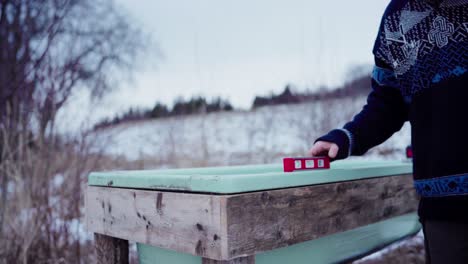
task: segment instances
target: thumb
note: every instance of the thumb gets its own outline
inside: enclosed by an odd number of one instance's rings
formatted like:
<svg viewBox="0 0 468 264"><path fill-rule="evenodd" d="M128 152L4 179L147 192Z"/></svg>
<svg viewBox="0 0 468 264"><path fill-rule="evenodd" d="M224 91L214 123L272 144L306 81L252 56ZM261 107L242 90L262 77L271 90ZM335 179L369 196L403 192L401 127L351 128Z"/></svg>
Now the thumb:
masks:
<svg viewBox="0 0 468 264"><path fill-rule="evenodd" d="M336 144L332 144L330 148L328 153L329 157L333 159L336 158L337 154L338 154L339 148Z"/></svg>

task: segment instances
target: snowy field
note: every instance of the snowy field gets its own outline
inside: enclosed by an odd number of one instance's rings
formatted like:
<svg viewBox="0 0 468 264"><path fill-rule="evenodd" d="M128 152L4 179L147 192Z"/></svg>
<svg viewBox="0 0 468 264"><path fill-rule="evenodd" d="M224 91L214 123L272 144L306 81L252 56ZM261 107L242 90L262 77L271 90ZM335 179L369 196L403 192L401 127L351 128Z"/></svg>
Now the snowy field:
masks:
<svg viewBox="0 0 468 264"><path fill-rule="evenodd" d="M273 163L281 162L281 157L295 155L306 155L314 140L331 129L340 127L362 108L365 101L365 97L327 100L310 103L264 107L251 111L240 111L215 113L132 122L119 125L99 131L96 148L111 156L119 156L131 161L145 161L145 168L158 167L178 167ZM404 149L410 142L410 127L406 123L402 130L394 135L386 142L370 151L362 158L369 159L377 158L392 159L402 159L404 155Z"/></svg>

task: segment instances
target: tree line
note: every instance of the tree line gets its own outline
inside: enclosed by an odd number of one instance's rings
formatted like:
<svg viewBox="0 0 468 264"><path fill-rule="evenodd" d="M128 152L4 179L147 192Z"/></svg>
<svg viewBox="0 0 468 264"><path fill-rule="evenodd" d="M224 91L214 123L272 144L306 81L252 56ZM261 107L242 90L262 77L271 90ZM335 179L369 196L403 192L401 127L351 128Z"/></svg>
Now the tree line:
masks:
<svg viewBox="0 0 468 264"><path fill-rule="evenodd" d="M198 96L186 100L182 98L177 99L172 107L172 108L165 104L160 102L156 103L152 109L146 109L136 108L132 107L123 113L112 118L111 119L107 118L99 122L94 126L94 130L100 129L126 122L133 121L180 116L196 114L209 113L224 111L230 111L234 110L232 104L227 100L218 97L211 100Z"/></svg>
<svg viewBox="0 0 468 264"><path fill-rule="evenodd" d="M123 113L117 115L112 118L106 118L99 122L94 126L94 130L101 129L126 122L133 121L153 119L196 114L209 113L224 111L231 111L235 109L228 100L217 97L210 101L203 97L199 96L186 100L180 98L176 100L172 108L163 103L157 102L152 109L144 109L132 107ZM317 91L312 92L310 91L301 92L295 91L292 85L286 85L283 91L277 94L272 93L270 96L256 96L250 108L255 109L260 107L284 104L291 104L316 101L337 98L362 96L368 94L371 88L371 78L369 74L362 73L354 76L342 86L332 89L327 89L323 87Z"/></svg>
<svg viewBox="0 0 468 264"><path fill-rule="evenodd" d="M348 97L354 97L366 95L370 92L371 86L371 78L369 74L363 74L353 77L352 79L341 86L333 89L328 89L324 87L312 92L311 91L299 92L295 91L291 85L287 85L281 93L276 94L272 94L269 96L256 96L252 105L252 109L266 106L284 104L291 104L316 101L330 99L334 99Z"/></svg>

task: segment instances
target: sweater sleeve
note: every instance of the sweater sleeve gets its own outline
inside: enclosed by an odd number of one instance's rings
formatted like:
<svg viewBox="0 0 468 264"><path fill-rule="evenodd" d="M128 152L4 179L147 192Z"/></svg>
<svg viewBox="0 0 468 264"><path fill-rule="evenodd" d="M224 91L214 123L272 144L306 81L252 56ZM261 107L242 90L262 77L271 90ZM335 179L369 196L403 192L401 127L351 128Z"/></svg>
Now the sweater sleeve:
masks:
<svg viewBox="0 0 468 264"><path fill-rule="evenodd" d="M400 91L396 76L390 65L385 45L382 34L383 34L382 25L373 50L375 61L375 65L372 74L372 89L367 99L367 103L357 115L341 129L335 129L315 141L326 141L336 143L339 147L339 151L336 159L343 159L351 155L361 155L367 152L371 148L383 142L400 129L408 118L409 109Z"/></svg>

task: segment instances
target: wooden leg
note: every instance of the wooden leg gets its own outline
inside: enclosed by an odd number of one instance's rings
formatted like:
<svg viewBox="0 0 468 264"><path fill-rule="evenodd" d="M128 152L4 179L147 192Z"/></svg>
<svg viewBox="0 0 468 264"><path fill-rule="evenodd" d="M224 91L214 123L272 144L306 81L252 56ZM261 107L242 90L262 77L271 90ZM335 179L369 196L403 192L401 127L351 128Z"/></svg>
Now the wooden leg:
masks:
<svg viewBox="0 0 468 264"><path fill-rule="evenodd" d="M219 260L215 260L204 258L202 260L202 264L255 264L255 257L253 256L249 256L245 257L242 257L230 260L221 261Z"/></svg>
<svg viewBox="0 0 468 264"><path fill-rule="evenodd" d="M96 251L97 261L98 264L129 264L129 248L128 241L121 239L112 237L105 235L95 233L94 235Z"/></svg>

